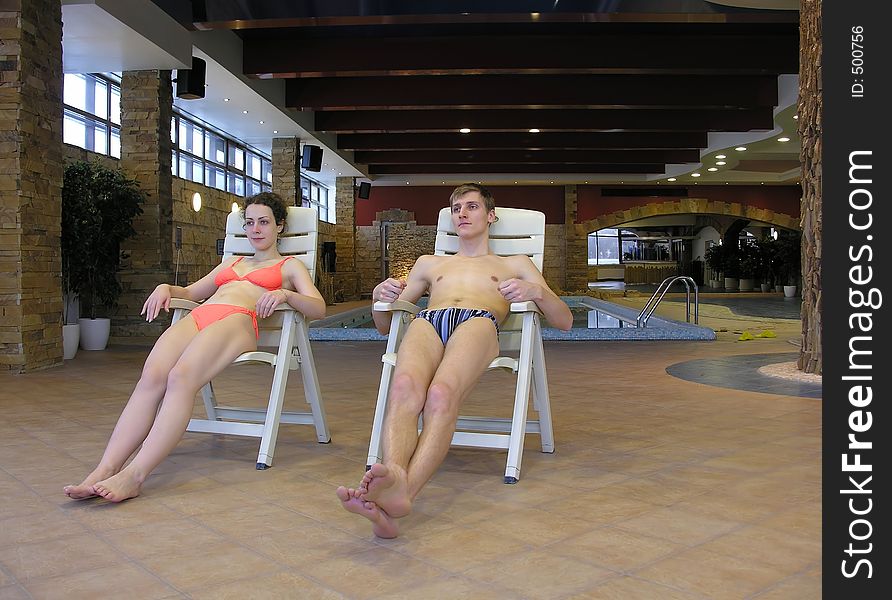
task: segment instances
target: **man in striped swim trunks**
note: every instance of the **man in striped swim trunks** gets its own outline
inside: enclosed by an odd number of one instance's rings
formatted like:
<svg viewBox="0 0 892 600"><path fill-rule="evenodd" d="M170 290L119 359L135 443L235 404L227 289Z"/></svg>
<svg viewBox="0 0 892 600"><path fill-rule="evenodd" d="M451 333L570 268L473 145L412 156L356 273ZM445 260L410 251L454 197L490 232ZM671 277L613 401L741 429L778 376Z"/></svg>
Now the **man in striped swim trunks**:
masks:
<svg viewBox="0 0 892 600"><path fill-rule="evenodd" d="M410 514L414 499L442 462L449 450L461 403L498 353L498 327L508 314L511 302L535 301L550 325L566 330L572 326L572 316L566 304L552 292L534 263L525 255L501 257L489 252L488 228L496 219L493 195L482 185L464 184L455 189L450 198L453 223L459 239L459 250L454 256L420 256L405 281L389 278L373 289L372 301L416 300L429 291L428 309L421 311L407 329L399 350L396 369L391 383L383 429L383 463L371 466L356 489L340 487L336 492L346 509L371 519L375 535L389 539L398 535L397 519ZM390 314L373 312L376 328L385 335L389 332ZM420 436L417 431L418 415L423 413L424 427Z"/></svg>

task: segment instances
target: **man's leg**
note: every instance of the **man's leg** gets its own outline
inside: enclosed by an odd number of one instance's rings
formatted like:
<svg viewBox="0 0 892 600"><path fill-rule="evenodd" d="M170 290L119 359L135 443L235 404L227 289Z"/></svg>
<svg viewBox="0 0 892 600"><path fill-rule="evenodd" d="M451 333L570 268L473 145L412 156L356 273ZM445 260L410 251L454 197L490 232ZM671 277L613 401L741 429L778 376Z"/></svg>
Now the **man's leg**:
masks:
<svg viewBox="0 0 892 600"><path fill-rule="evenodd" d="M391 457L386 442L384 449L384 465L373 468L362 481L368 491L362 495L362 499L374 502L392 517L408 514L414 499L442 462L449 450L460 406L498 352L498 339L493 324L489 319L473 318L460 325L450 337L441 361L427 389L423 405L424 426L421 436L415 439L415 422L412 423L412 454L405 455L408 444L398 447L400 440L394 431L385 431L396 453ZM407 461L407 468L394 461L398 459Z"/></svg>
<svg viewBox="0 0 892 600"><path fill-rule="evenodd" d="M360 484L359 493L364 496L370 492L384 503L381 507L391 517L404 517L411 509L407 494L407 468L418 441L418 418L424 406L429 385L444 353L442 342L430 323L422 319L416 319L410 325L399 348L396 366L390 388L382 431L383 464L373 465ZM368 487L373 477L376 481ZM343 498L343 494L339 491L339 497ZM344 508L351 509L346 503Z"/></svg>

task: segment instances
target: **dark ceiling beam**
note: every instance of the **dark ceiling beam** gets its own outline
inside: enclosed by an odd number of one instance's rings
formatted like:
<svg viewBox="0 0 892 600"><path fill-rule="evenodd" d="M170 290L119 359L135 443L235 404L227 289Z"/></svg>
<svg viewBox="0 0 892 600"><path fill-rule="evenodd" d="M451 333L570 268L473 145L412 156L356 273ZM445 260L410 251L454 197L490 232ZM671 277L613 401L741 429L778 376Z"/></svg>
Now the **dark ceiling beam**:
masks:
<svg viewBox="0 0 892 600"><path fill-rule="evenodd" d="M362 37L317 38L295 35L292 31L286 36L245 40L243 68L245 74L263 78L282 77L358 76L527 73L602 74L618 73L653 74L773 74L798 72L798 37L785 34L739 34L713 35L658 34L651 31L639 33L584 35L463 35L428 37L383 37L372 40ZM723 52L725 48L745 49L741 51Z"/></svg>
<svg viewBox="0 0 892 600"><path fill-rule="evenodd" d="M721 131L747 131L755 129L770 129L774 127L772 106L748 109L704 109L700 110L612 109L591 110L557 109L425 110L396 110L316 111L315 116L315 128L319 131L342 133L375 132L453 132L465 127L475 131L525 131L531 128L556 131L593 131L621 129L655 131L687 131L698 130Z"/></svg>
<svg viewBox="0 0 892 600"><path fill-rule="evenodd" d="M552 163L679 163L698 162L701 156L698 149L679 150L549 150L459 150L397 151L358 151L354 153L354 160L363 164L379 164L470 163L500 163L523 162Z"/></svg>
<svg viewBox="0 0 892 600"><path fill-rule="evenodd" d="M286 107L297 109L411 108L420 106L430 108L515 108L519 107L586 108L629 106L652 107L730 107L775 106L777 102L777 77L773 75L710 76L706 75L665 76L657 75L505 75L445 76L370 77L346 77L286 80Z"/></svg>
<svg viewBox="0 0 892 600"><path fill-rule="evenodd" d="M598 174L608 173L615 174L664 174L665 164L578 164L528 163L489 164L429 164L379 165L369 165L369 175L453 174L458 173L578 173L583 174L587 173Z"/></svg>
<svg viewBox="0 0 892 600"><path fill-rule="evenodd" d="M337 136L337 147L342 150L400 150L445 149L462 150L485 149L506 149L510 150L547 148L556 149L697 149L707 147L707 132L596 132L592 133L472 133L468 134L450 133L415 134L342 134Z"/></svg>

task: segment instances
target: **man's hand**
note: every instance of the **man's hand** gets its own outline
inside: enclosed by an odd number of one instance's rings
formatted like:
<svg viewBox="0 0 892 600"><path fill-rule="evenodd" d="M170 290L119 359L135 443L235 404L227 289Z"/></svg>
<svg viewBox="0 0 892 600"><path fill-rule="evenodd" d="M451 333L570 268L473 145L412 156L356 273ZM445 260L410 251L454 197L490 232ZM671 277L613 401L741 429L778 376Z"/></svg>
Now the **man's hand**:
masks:
<svg viewBox="0 0 892 600"><path fill-rule="evenodd" d="M396 300L406 286L405 280L400 280L393 278L389 278L377 285L373 291L372 298L373 301L392 302Z"/></svg>
<svg viewBox="0 0 892 600"><path fill-rule="evenodd" d="M267 317L273 314L276 307L280 304L287 302L288 292L282 289L265 292L259 299L256 304L256 312L258 317Z"/></svg>
<svg viewBox="0 0 892 600"><path fill-rule="evenodd" d="M509 302L515 302L536 301L541 299L542 295L542 288L537 284L514 278L512 278L499 283L499 290L503 297Z"/></svg>
<svg viewBox="0 0 892 600"><path fill-rule="evenodd" d="M147 323L153 321L158 315L162 308L168 313L171 299L170 286L167 284L159 284L146 300L140 314L145 315Z"/></svg>

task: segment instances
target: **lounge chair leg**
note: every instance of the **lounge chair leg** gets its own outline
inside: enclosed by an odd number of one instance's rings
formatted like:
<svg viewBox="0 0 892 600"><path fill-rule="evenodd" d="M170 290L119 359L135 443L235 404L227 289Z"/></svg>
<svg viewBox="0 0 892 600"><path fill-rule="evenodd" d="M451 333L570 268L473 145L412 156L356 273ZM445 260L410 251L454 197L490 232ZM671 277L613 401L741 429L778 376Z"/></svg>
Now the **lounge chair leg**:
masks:
<svg viewBox="0 0 892 600"><path fill-rule="evenodd" d="M265 463L259 462L257 463L256 464L256 470L265 470L271 467L272 466Z"/></svg>

